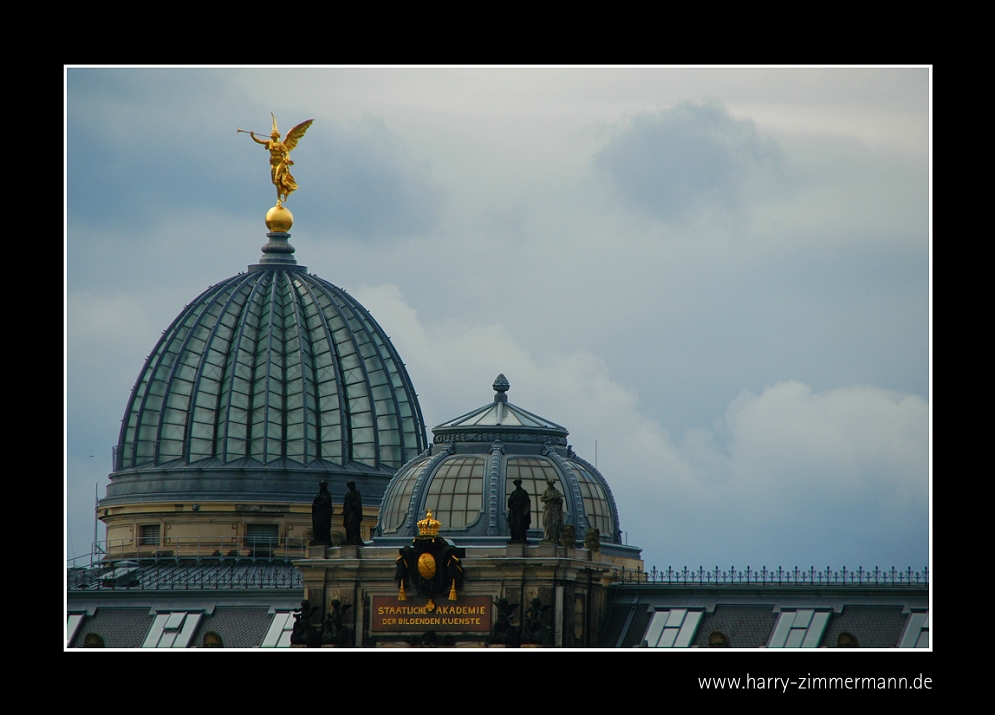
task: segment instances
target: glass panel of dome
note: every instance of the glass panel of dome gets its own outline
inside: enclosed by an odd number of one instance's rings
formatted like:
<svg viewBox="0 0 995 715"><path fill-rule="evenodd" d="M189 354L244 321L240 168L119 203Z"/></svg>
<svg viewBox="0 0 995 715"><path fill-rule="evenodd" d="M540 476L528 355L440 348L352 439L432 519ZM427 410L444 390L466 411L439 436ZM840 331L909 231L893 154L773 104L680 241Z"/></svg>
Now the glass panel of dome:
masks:
<svg viewBox="0 0 995 715"><path fill-rule="evenodd" d="M399 476L392 482L389 493L386 495L384 512L381 516L383 523L383 533L391 533L397 530L403 521L407 508L409 499L415 482L430 461L428 458L424 461L409 468L408 472Z"/></svg>
<svg viewBox="0 0 995 715"><path fill-rule="evenodd" d="M343 330L341 335L335 335L336 343L341 346L340 353L340 367L344 374L354 371L359 371L361 376L361 371L359 367L359 359L350 343L343 345L342 340L348 340L348 333Z"/></svg>
<svg viewBox="0 0 995 715"><path fill-rule="evenodd" d="M357 430L360 428L372 428L373 422L373 418L371 412L358 412L350 415L350 421L354 429ZM373 434L372 429L367 429L361 437L354 434L355 441L373 441Z"/></svg>
<svg viewBox="0 0 995 715"><path fill-rule="evenodd" d="M224 363L213 364L209 361L204 363L201 373L201 378L202 382L208 379L215 381L221 379L223 373L221 367Z"/></svg>
<svg viewBox="0 0 995 715"><path fill-rule="evenodd" d="M401 460L401 450L395 446L380 446L380 461L389 466L396 466L400 464Z"/></svg>
<svg viewBox="0 0 995 715"><path fill-rule="evenodd" d="M356 411L369 411L371 407L368 395L366 393L366 387L362 371L357 369L351 372L351 376L345 376L346 390L346 395L350 400L351 410Z"/></svg>
<svg viewBox="0 0 995 715"><path fill-rule="evenodd" d="M195 404L203 408L207 408L213 410L216 405L220 385L216 380L203 378L195 399Z"/></svg>
<svg viewBox="0 0 995 715"><path fill-rule="evenodd" d="M173 408L177 410L186 410L189 404L189 398L187 395L172 391L166 399L166 406L169 408Z"/></svg>
<svg viewBox="0 0 995 715"><path fill-rule="evenodd" d="M236 428L242 432L239 434L235 434L235 436L244 437L244 425L247 421L248 411L235 406L236 401L233 395L232 404L229 408L229 415L228 424L230 432Z"/></svg>
<svg viewBox="0 0 995 715"><path fill-rule="evenodd" d="M302 440L304 435L303 423L299 422L294 424L288 424L286 432L286 440Z"/></svg>
<svg viewBox="0 0 995 715"><path fill-rule="evenodd" d="M319 407L322 412L328 412L337 411L339 407L339 400L337 395L333 392L328 392L326 387L323 387L323 391L319 399Z"/></svg>
<svg viewBox="0 0 995 715"><path fill-rule="evenodd" d="M189 396L192 391L192 382L182 379L174 379L170 385L170 390L171 394L185 395Z"/></svg>
<svg viewBox="0 0 995 715"><path fill-rule="evenodd" d="M353 461L368 463L374 461L375 459L374 445L369 443L352 444L352 457Z"/></svg>
<svg viewBox="0 0 995 715"><path fill-rule="evenodd" d="M162 430L162 438L170 440L182 440L184 435L184 430L182 425L172 424L164 424ZM171 416L175 419L179 419L175 414Z"/></svg>
<svg viewBox="0 0 995 715"><path fill-rule="evenodd" d="M462 529L478 520L480 512L480 491L482 487L482 480L461 479L455 477L463 472L470 473L477 471L482 472L484 459L478 457L454 457L446 460L437 472L429 487L424 509L432 509L434 515L443 524L442 529ZM467 490L477 489L476 499L468 500Z"/></svg>
<svg viewBox="0 0 995 715"><path fill-rule="evenodd" d="M370 369L368 374L370 386L373 388L372 392L374 399L391 399L392 395L390 390L385 372L377 366L373 369Z"/></svg>
<svg viewBox="0 0 995 715"><path fill-rule="evenodd" d="M154 444L149 441L140 441L135 444L135 459L140 462L143 460L147 460L153 458L154 454Z"/></svg>
<svg viewBox="0 0 995 715"><path fill-rule="evenodd" d="M321 449L321 458L334 463L342 463L342 454L341 443L336 441L337 442L323 442Z"/></svg>

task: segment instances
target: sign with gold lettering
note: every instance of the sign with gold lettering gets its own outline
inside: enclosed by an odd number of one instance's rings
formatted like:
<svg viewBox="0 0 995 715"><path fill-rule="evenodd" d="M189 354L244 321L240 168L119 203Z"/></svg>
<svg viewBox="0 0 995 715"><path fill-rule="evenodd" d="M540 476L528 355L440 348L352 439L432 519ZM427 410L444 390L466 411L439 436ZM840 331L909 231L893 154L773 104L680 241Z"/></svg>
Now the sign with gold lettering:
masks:
<svg viewBox="0 0 995 715"><path fill-rule="evenodd" d="M436 603L425 597L410 597L404 601L399 601L396 596L372 596L371 613L371 633L422 633L433 631L441 633L470 632L490 633L492 623L492 599L488 596L470 596L462 595L455 601L440 601Z"/></svg>

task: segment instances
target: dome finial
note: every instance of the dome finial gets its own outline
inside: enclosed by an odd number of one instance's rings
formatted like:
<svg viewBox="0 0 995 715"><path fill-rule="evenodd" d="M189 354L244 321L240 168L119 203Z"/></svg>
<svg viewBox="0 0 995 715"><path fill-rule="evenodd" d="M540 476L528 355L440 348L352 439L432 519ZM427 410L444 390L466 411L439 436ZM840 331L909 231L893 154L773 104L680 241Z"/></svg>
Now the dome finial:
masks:
<svg viewBox="0 0 995 715"><path fill-rule="evenodd" d="M494 402L507 402L507 395L505 394L510 388L510 384L506 377L502 374L499 374L495 380L492 386L496 393L494 397Z"/></svg>

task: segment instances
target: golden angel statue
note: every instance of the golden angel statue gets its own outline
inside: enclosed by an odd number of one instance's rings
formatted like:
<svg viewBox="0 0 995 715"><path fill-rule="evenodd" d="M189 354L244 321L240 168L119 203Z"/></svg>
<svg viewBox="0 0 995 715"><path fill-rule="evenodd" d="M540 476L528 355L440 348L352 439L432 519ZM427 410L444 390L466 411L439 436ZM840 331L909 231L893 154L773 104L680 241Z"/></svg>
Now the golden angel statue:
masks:
<svg viewBox="0 0 995 715"><path fill-rule="evenodd" d="M293 127L287 135L285 140L281 141L281 135L278 129L275 117L271 112L272 122L272 131L269 139L263 140L258 138L254 132L248 132L254 141L266 147L270 151L271 179L277 190L277 207L286 200L289 195L299 187L289 169L294 163L289 157L290 153L297 145L300 139L312 123L314 119L307 120Z"/></svg>

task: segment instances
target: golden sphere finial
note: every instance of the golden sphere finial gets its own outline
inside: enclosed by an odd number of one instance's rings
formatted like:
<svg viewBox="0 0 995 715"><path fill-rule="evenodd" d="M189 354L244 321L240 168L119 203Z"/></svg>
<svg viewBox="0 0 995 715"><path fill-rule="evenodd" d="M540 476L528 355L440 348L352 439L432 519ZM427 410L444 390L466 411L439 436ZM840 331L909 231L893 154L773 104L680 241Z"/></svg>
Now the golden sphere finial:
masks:
<svg viewBox="0 0 995 715"><path fill-rule="evenodd" d="M272 232L288 232L292 226L293 222L293 214L278 201L277 205L269 209L265 218L265 223L268 229Z"/></svg>

